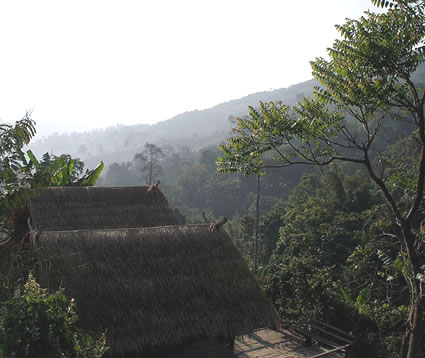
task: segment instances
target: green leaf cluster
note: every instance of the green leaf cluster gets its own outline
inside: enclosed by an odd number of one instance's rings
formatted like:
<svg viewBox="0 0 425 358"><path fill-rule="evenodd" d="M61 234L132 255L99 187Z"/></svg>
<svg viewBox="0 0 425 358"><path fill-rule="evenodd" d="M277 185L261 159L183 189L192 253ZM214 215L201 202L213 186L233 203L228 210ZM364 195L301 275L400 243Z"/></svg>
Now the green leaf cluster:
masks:
<svg viewBox="0 0 425 358"><path fill-rule="evenodd" d="M385 202L381 195L374 190L373 183L365 178L362 170L348 176L348 167L333 167L322 175L313 174L305 175L300 182L291 192L289 199L280 212L280 233L275 250L262 274L267 294L278 309L284 324L296 328L307 324L315 319L323 320L353 333L358 337L357 353L363 346L378 354L388 357L396 356L403 336L403 325L408 313L408 294L405 290L404 272L406 265L405 257L398 257L397 239L383 234L394 233L394 227L388 217Z"/></svg>
<svg viewBox="0 0 425 358"><path fill-rule="evenodd" d="M22 357L56 358L60 357L67 358L101 358L107 350L105 336L103 335L96 339L85 333L80 332L74 327L78 317L75 312L75 304L73 300L68 301L62 290L50 294L39 286L31 274L22 290L17 290L12 298L1 304L0 325L0 356L5 358Z"/></svg>
<svg viewBox="0 0 425 358"><path fill-rule="evenodd" d="M84 163L78 159L73 158L67 154L63 154L59 156L51 155L49 153L45 153L41 161L39 161L31 150L27 150L26 153L29 159L28 163L26 165L26 170L33 175L34 186L42 187L55 186L94 186L104 167L103 161L95 168L91 170L87 169L84 175L80 175L83 173Z"/></svg>

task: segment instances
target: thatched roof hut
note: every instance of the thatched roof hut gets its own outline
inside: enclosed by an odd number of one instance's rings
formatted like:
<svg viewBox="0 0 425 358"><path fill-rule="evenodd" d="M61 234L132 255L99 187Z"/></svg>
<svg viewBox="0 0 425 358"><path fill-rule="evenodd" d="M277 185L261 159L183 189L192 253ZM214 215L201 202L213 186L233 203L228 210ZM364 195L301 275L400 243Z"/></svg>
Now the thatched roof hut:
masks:
<svg viewBox="0 0 425 358"><path fill-rule="evenodd" d="M107 330L113 355L128 357L154 349L164 349L200 338L232 337L264 327L276 328L279 324L278 316L259 286L255 278L224 230L211 231L208 225L196 225L112 230L44 231L38 239L36 252L38 257L40 282L51 289L57 289L59 285L63 285L68 296L76 299L80 317L79 324L82 328L99 332Z"/></svg>
<svg viewBox="0 0 425 358"><path fill-rule="evenodd" d="M148 227L179 224L176 216L159 188L148 186L136 186L132 187L52 187L42 190L40 194L27 202L26 212L23 217L31 217L32 227L42 231L76 230Z"/></svg>

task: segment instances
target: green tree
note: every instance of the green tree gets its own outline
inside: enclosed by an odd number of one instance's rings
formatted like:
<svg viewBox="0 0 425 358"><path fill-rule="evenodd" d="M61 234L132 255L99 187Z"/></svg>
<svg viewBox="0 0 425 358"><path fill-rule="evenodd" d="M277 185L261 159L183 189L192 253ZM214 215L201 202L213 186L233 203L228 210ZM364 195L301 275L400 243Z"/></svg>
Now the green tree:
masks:
<svg viewBox="0 0 425 358"><path fill-rule="evenodd" d="M17 290L12 298L1 304L0 313L0 356L6 358L23 357L55 358L59 357L92 358L101 358L107 350L105 335L96 340L85 333L75 330L74 325L78 318L75 312L75 301L68 301L62 290L49 294L46 289L41 289L31 274L22 290Z"/></svg>
<svg viewBox="0 0 425 358"><path fill-rule="evenodd" d="M179 187L180 198L181 202L190 207L200 209L204 208L205 204L207 200L207 192L206 188L210 176L207 169L202 165L197 164L195 165L191 165L184 168L183 173L179 177L177 183Z"/></svg>
<svg viewBox="0 0 425 358"><path fill-rule="evenodd" d="M120 164L116 162L110 164L107 171L103 184L105 186L119 186L138 185L140 179L138 174L135 169L133 164L130 162L123 162Z"/></svg>
<svg viewBox="0 0 425 358"><path fill-rule="evenodd" d="M153 184L155 180L158 180L163 174L163 169L160 163L160 159L164 158L164 154L161 148L154 144L150 143L146 143L142 152L136 154L134 158L134 162L140 162L142 175L144 175L145 184L149 185Z"/></svg>
<svg viewBox="0 0 425 358"><path fill-rule="evenodd" d="M84 163L77 158L73 158L67 154L63 154L59 156L51 155L49 153L45 153L40 162L34 155L31 150L27 150L27 154L29 158L29 162L26 166L26 170L32 174L33 186L43 187L56 186L94 186L103 170L104 166L102 161L97 167L92 170L88 170L82 175L84 168Z"/></svg>
<svg viewBox="0 0 425 358"><path fill-rule="evenodd" d="M259 111L250 106L248 116L237 120L234 136L228 139L228 144L221 147L223 154L219 161L219 168L222 172L241 171L250 174L263 173L266 167L284 167L296 164L324 166L336 161L356 163L363 166L371 179L380 190L390 211L399 243L401 258L405 265L404 276L410 295L409 314L405 324L406 330L399 356L411 358L419 356L424 316L423 280L425 260L423 240L419 227L424 190L425 166L425 122L424 111L425 95L423 78L417 82L413 80L415 71L424 60L425 16L425 6L423 1L407 0L382 1L371 0L374 4L388 8L386 12L378 14L367 12L358 20L349 20L337 28L341 36L328 51L329 59L319 58L312 62L313 75L323 86L316 88L314 99L307 99L291 108L280 103L260 103ZM411 196L400 202L396 189L399 182L390 181L395 169L390 170L378 159L382 150L377 144L384 134L381 130L395 121L407 121L416 127L420 153L410 189ZM265 155L271 152L274 160L272 164L265 160Z"/></svg>
<svg viewBox="0 0 425 358"><path fill-rule="evenodd" d="M25 154L21 148L28 144L35 133L35 122L31 119L29 111L22 119L13 124L0 123L0 221L0 226L3 233L7 233L10 228L9 217L21 204L25 196L30 189L32 176L25 168L27 164Z"/></svg>
<svg viewBox="0 0 425 358"><path fill-rule="evenodd" d="M326 319L332 324L339 326L348 330L359 331L358 314L355 307L351 307L351 302L342 302L341 287L352 297L357 298L364 287L370 289L370 301L377 301L376 305L384 305L387 301L382 289L389 283L383 277L376 277L375 272L380 263L375 254L365 259L366 266L360 270L356 262L349 260L355 250L360 250L369 242L372 235L365 231L372 211L381 209L382 199L379 195L375 195L371 182L365 179L361 172L353 176L345 175L336 188L332 188L335 177L341 177L340 173L334 169L321 176L314 174L305 175L297 186L293 189L280 214L280 233L276 248L264 273L265 286L269 296L278 306L283 322L288 325L298 326L314 319ZM357 344L363 346L367 342L374 342L375 350L380 350L385 343L366 335ZM377 332L377 324L369 324L368 330ZM403 307L404 302L396 302L392 307L396 309ZM337 195L343 189L345 201L341 201ZM370 320L370 315L362 314L363 320ZM369 300L362 308L371 307Z"/></svg>
<svg viewBox="0 0 425 358"><path fill-rule="evenodd" d="M260 249L259 262L260 266L266 266L272 254L276 247L279 237L280 228L284 225L283 218L285 211L283 206L283 202L277 202L266 215L263 215L260 221L259 232L259 239Z"/></svg>

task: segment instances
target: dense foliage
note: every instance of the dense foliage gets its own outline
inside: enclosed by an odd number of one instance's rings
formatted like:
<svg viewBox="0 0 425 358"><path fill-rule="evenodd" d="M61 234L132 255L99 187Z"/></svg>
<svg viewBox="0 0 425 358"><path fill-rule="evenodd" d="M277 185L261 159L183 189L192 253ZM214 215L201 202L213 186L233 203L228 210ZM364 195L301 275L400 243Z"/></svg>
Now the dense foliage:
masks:
<svg viewBox="0 0 425 358"><path fill-rule="evenodd" d="M101 358L106 351L106 339L103 334L97 341L89 335L73 328L78 317L75 312L75 304L73 300L69 302L61 290L55 293L49 293L38 285L33 277L29 275L28 280L22 290L18 289L13 297L2 303L0 310L0 356L5 358L22 357L56 358L60 357L67 358Z"/></svg>
<svg viewBox="0 0 425 358"><path fill-rule="evenodd" d="M281 217L281 228L276 248L263 274L267 293L279 309L283 321L287 326L297 327L307 324L315 319L323 320L354 333L358 340L355 352L360 356L365 348L369 357L378 354L390 358L395 352L394 347L399 345L404 333L401 322L406 321L408 310L408 298L402 273L382 258L393 257L397 249L397 242L383 235L383 228L390 230L383 197L374 189L372 181L365 180L365 173L360 171L352 175L348 175L341 169L334 168L323 175L306 175L292 192L285 206L285 213ZM383 248L387 254L380 254L378 250Z"/></svg>
<svg viewBox="0 0 425 358"><path fill-rule="evenodd" d="M28 113L23 119L12 125L0 123L0 256L1 260L0 277L2 282L0 296L0 356L5 358L20 357L37 357L54 358L61 357L100 358L107 349L104 335L96 339L74 327L77 317L74 311L74 302L67 300L62 291L49 295L46 290L40 288L30 273L27 282L21 289L21 284L34 264L22 245L23 238L16 238L17 242L12 241L15 214L20 210L26 198L36 194L38 190L46 186L75 185L94 185L103 168L103 163L93 170L87 172L82 176L84 166L82 162L67 155L55 156L44 154L42 161L38 161L31 151L24 153L23 147L28 144L35 132L35 124ZM15 290L14 296L9 297L9 292ZM22 249L10 250L18 247Z"/></svg>
<svg viewBox="0 0 425 358"><path fill-rule="evenodd" d="M32 177L25 169L26 160L25 155L22 150L23 146L28 144L35 133L35 124L31 119L28 112L25 117L13 125L0 123L0 220L1 238L5 239L9 229L11 228L8 221L12 212L17 209L23 200L24 196L29 190Z"/></svg>
<svg viewBox="0 0 425 358"><path fill-rule="evenodd" d="M280 272L271 288L279 293L275 298L284 300L278 305L291 322L291 311L298 319L301 311L304 318L322 314L327 306L335 309L338 305L328 292L338 283L341 260L366 261L371 271L352 277L360 291L355 293L355 301L345 287L350 281L341 281L340 290L345 300L345 308L352 306L361 315L366 314L378 328L385 326L387 330L379 339L378 353L410 358L419 357L423 352L425 247L422 231L425 166L425 80L415 72L425 59L425 5L423 1L394 0L373 2L389 9L385 12L377 14L368 12L358 20L349 20L337 28L341 36L328 51L329 59L319 58L312 62L313 74L322 86L316 88L313 98L305 98L297 105L290 107L279 102L260 103L259 109L250 106L248 116L236 119L237 125L226 145L220 146L223 154L218 163L220 171L262 175L265 168L283 168L295 165L325 166L338 162L356 164L363 168L363 181L371 181L381 196L381 202L376 202L372 195L366 195L361 202L354 202L336 173L331 175L327 190L336 188L340 202L329 202L332 196L309 195L295 208L291 208L283 217L292 223L285 223L281 230L281 238L275 252L275 265L271 273ZM416 131L402 149L390 151L387 132L401 124ZM387 311L394 315L392 329L371 318L376 317L388 317ZM296 301L280 292L284 287L297 297ZM374 263L373 254L380 258L381 264ZM372 229L361 223L373 221ZM366 212L357 212L355 207L362 207ZM307 305L307 298L313 299L313 304ZM373 341L363 329L362 335ZM296 279L299 273L307 280ZM325 317L331 320L332 314L326 313ZM382 277L390 284L382 284Z"/></svg>

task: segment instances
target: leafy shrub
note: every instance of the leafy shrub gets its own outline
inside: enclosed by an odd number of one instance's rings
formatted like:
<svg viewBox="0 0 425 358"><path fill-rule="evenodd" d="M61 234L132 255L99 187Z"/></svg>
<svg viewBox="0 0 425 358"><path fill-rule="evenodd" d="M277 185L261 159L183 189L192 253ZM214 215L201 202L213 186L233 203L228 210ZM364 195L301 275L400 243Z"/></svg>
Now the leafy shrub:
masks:
<svg viewBox="0 0 425 358"><path fill-rule="evenodd" d="M72 299L68 300L61 289L55 293L49 294L46 289L42 289L30 273L28 280L22 289L18 289L13 297L2 304L0 311L0 357L5 358L19 357L58 358L100 358L107 351L105 334L103 334L96 340L88 334L77 330L74 325L78 318L75 312L75 303Z"/></svg>

